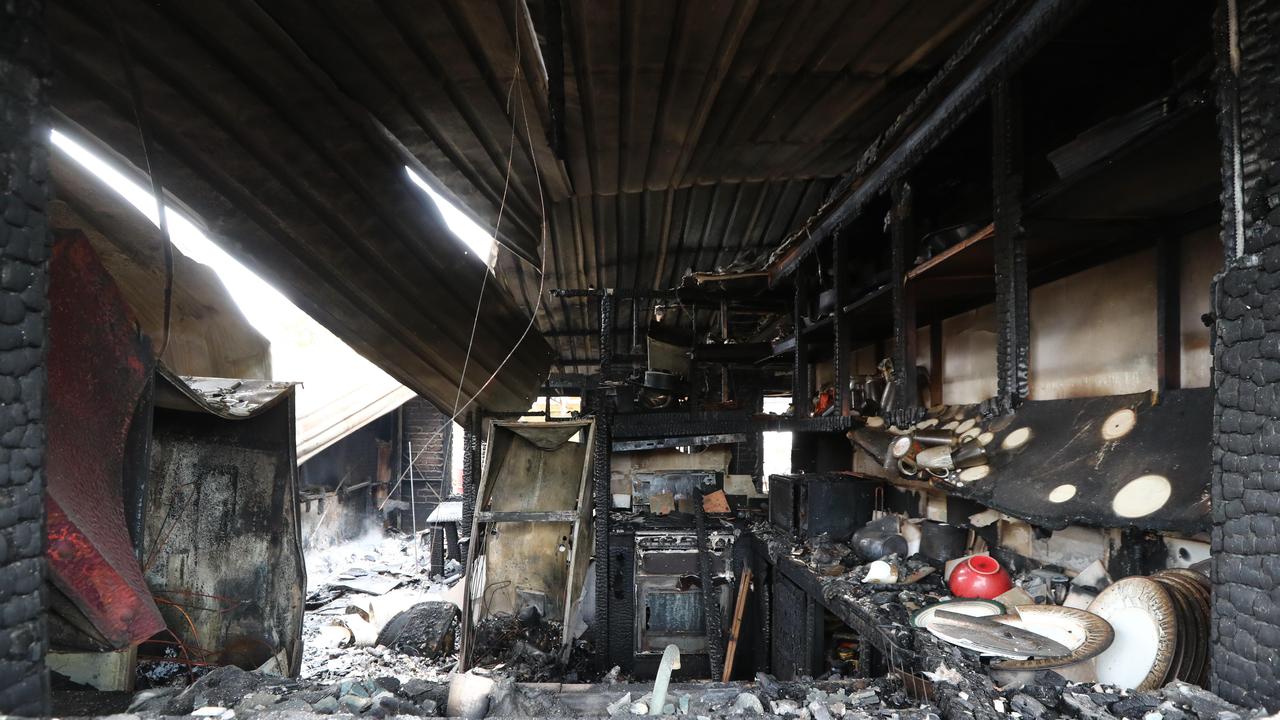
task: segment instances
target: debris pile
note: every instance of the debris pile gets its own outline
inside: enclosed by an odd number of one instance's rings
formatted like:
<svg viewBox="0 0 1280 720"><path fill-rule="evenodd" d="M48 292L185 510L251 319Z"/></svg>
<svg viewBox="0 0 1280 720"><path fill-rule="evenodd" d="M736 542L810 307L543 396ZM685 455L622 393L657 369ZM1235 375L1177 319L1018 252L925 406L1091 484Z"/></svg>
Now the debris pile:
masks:
<svg viewBox="0 0 1280 720"><path fill-rule="evenodd" d="M520 614L498 613L485 618L476 625L474 639L475 650L473 657L476 665L482 667L502 666L503 673L517 680L527 682L540 682L563 679L572 680L577 678L566 678L565 669L557 655L562 634L561 623L542 619L535 608L529 607Z"/></svg>
<svg viewBox="0 0 1280 720"><path fill-rule="evenodd" d="M1261 710L1249 710L1232 704L1197 686L1176 680L1159 689L1148 691L1133 691L1095 683L1070 683L1052 671L1043 671L1036 674L1035 680L1019 690L1012 690L997 699L994 709L1008 713L1015 712L1028 720L1047 720L1058 717L1086 720L1239 720L1262 717L1267 713Z"/></svg>
<svg viewBox="0 0 1280 720"><path fill-rule="evenodd" d="M456 638L462 595L459 567L446 567L445 577L428 578L428 570L415 555L411 538L390 534L342 545L308 555L310 585L304 622L304 650L301 677L316 680L336 680L348 677L374 677L385 675L443 681L456 664Z"/></svg>
<svg viewBox="0 0 1280 720"><path fill-rule="evenodd" d="M666 695L659 714L699 718L767 716L797 718L801 720L869 720L874 717L895 720L939 720L939 710L931 704L919 702L907 694L896 679L885 678L844 681L779 681L764 673L758 673L755 683L716 683L673 685ZM642 686L615 687L616 698L604 709L610 717L651 716L654 695Z"/></svg>
<svg viewBox="0 0 1280 720"><path fill-rule="evenodd" d="M432 717L442 714L447 698L447 685L419 679L403 681L389 675L368 680L347 679L329 684L303 680L292 680L264 673L248 672L231 665L213 670L186 688L176 686L145 690L136 694L127 711L138 716L187 715L223 720L265 712L291 711L304 713L362 715L379 718L401 715Z"/></svg>

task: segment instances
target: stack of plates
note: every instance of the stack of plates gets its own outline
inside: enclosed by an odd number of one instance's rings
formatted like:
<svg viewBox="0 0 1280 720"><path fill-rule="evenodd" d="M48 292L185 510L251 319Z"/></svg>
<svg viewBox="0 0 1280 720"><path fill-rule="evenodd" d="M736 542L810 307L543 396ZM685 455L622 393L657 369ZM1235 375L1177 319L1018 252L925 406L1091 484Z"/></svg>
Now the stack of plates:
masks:
<svg viewBox="0 0 1280 720"><path fill-rule="evenodd" d="M1103 590L1088 607L1088 611L1100 616L1112 625L1115 635L1114 643L1096 659L1097 677L1100 682L1131 689L1148 690L1160 687L1174 679L1203 684L1207 670L1209 631L1209 592L1207 579L1195 571L1177 569L1162 571L1150 577L1133 577L1122 579Z"/></svg>
<svg viewBox="0 0 1280 720"><path fill-rule="evenodd" d="M1184 569L1171 569L1155 573L1151 579L1162 585L1171 598L1178 620L1178 636L1169 672L1163 682L1167 683L1175 679L1203 686L1207 685L1208 673L1210 606L1210 587L1208 578L1196 571Z"/></svg>

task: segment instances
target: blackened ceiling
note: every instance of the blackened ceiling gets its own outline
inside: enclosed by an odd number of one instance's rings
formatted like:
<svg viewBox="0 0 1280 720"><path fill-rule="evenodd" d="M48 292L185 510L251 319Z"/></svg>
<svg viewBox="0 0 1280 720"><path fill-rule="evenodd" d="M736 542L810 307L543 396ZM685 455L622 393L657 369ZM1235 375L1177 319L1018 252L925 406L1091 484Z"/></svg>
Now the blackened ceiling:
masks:
<svg viewBox="0 0 1280 720"><path fill-rule="evenodd" d="M410 164L488 228L498 223L502 244L476 342L485 345L470 391L498 365L543 290L537 325L551 340L529 339L501 383L514 398L552 355L564 370L585 370L598 354L594 314L585 300L549 297L550 288L670 288L689 270L715 270L746 254L766 252L817 209L834 178L846 172L948 55L989 3L966 0L700 0L696 2L564 0L238 0L216 3L117 1L113 4L137 71L142 96L163 154L157 163L172 190L322 323L421 392L450 404L482 276L445 234L440 219L396 171ZM141 166L130 98L107 4L87 0L54 0L49 12L57 72L53 96L57 110ZM630 326L630 305L623 303L618 324Z"/></svg>

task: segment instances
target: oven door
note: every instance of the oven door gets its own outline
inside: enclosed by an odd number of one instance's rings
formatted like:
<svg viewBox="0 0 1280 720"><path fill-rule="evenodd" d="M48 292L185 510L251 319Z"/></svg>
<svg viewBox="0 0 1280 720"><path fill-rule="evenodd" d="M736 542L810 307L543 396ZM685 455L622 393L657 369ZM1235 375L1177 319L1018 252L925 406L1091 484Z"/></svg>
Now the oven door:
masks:
<svg viewBox="0 0 1280 720"><path fill-rule="evenodd" d="M683 654L706 654L707 646L704 600L698 565L698 551L688 547L648 549L643 541L637 543L635 583L637 608L635 633L637 654L660 654L668 644L675 644ZM722 609L729 600L730 587L724 580L727 551L732 539L715 538L720 542L711 543L723 549L711 551L712 571ZM690 537L689 544L697 541Z"/></svg>

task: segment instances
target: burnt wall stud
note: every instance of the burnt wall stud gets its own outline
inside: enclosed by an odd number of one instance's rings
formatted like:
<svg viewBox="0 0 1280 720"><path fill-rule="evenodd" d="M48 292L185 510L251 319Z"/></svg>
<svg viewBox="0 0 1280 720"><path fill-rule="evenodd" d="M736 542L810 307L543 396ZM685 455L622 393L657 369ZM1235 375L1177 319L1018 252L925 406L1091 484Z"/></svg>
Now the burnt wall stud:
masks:
<svg viewBox="0 0 1280 720"><path fill-rule="evenodd" d="M592 485L595 562L595 611L593 633L596 663L599 669L604 670L610 653L610 628L609 617L611 568L609 546L610 531L609 512L612 497L610 484L611 480L612 406L606 390L598 389L593 391L592 408L595 419L595 440L592 464L593 480Z"/></svg>
<svg viewBox="0 0 1280 720"><path fill-rule="evenodd" d="M1214 282L1213 375L1214 400L1212 503L1212 581L1213 585L1211 689L1230 701L1250 707L1263 706L1272 711L1280 710L1280 420L1280 284L1280 210L1276 210L1280 187L1280 72L1280 0L1225 0L1217 16L1219 126L1223 142L1223 240L1227 266Z"/></svg>
<svg viewBox="0 0 1280 720"><path fill-rule="evenodd" d="M941 318L934 317L930 323L930 371L929 375L930 387L930 404L935 406L943 404L942 390L945 379L944 368L945 358L943 344L943 327Z"/></svg>
<svg viewBox="0 0 1280 720"><path fill-rule="evenodd" d="M49 236L46 212L49 197L47 95L50 60L46 42L43 1L0 3L0 113L0 312L0 362L3 366L0 400L5 409L0 420L0 713L27 716L48 715L49 684L44 662L47 646L45 603L44 449L46 434L44 421L47 296L46 287Z"/></svg>
<svg viewBox="0 0 1280 720"><path fill-rule="evenodd" d="M915 253L915 237L912 190L908 181L898 181L892 187L891 232L891 257L893 324L893 344L891 354L894 372L894 410L913 408L918 404L916 365L916 314L914 290L906 281L906 273L911 269Z"/></svg>
<svg viewBox="0 0 1280 720"><path fill-rule="evenodd" d="M593 449L593 510L595 561L595 586L596 608L593 632L595 643L595 661L603 671L609 652L609 628L608 617L610 568L609 539L610 534L609 515L611 500L611 459L613 399L605 389L597 389L592 394L591 409L595 418L595 445ZM613 355L615 294L607 289L600 297L600 379L609 379Z"/></svg>
<svg viewBox="0 0 1280 720"><path fill-rule="evenodd" d="M463 485L462 530L464 534L459 549L460 557L466 558L471 533L478 486L482 469L481 439L483 431L483 421L478 411L466 422L463 441Z"/></svg>
<svg viewBox="0 0 1280 720"><path fill-rule="evenodd" d="M834 283L836 299L835 308L833 352L833 372L836 391L836 405L838 415L848 416L851 410L850 375L851 353L850 320L843 310L849 302L849 268L848 247L849 239L843 231L837 230L833 236L833 257Z"/></svg>
<svg viewBox="0 0 1280 720"><path fill-rule="evenodd" d="M1022 133L1022 106L1017 88L1006 77L996 82L991 94L992 107L994 244L995 258L994 276L997 349L997 399L1002 409L1007 411L1017 407L1028 395L1029 349L1030 341L1025 234L1022 226L1023 156Z"/></svg>
<svg viewBox="0 0 1280 720"><path fill-rule="evenodd" d="M808 314L811 289L811 278L807 268L796 274L793 317L795 346L793 356L793 376L792 380L793 396L793 413L796 418L805 418L810 416L812 409L808 345L804 336L805 318Z"/></svg>

